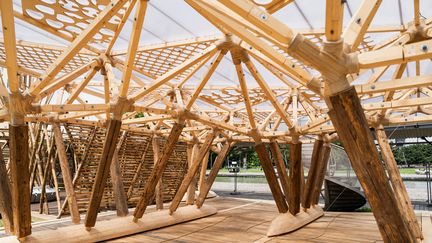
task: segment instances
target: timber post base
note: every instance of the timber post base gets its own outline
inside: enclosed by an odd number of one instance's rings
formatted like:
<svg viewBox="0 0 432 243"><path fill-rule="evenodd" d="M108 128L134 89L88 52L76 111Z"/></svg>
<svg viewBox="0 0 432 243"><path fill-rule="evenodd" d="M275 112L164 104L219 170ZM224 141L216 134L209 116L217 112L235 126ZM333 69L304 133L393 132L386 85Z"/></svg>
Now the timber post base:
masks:
<svg viewBox="0 0 432 243"><path fill-rule="evenodd" d="M217 213L217 209L211 206L204 205L199 209L194 205L187 206L181 207L171 215L169 214L169 210L162 210L146 214L135 223L133 220L133 216L119 217L110 220L98 221L97 225L88 230L82 225L73 225L59 228L55 230L47 230L36 232L20 241L14 236L2 238L2 242L8 243L11 242L41 242L45 243L54 242L83 243L81 242L96 242L103 241L135 234L164 227L186 222L213 215Z"/></svg>
<svg viewBox="0 0 432 243"><path fill-rule="evenodd" d="M267 236L275 236L284 234L289 233L296 230L301 228L310 223L316 220L324 215L324 212L320 206L314 206L306 210L302 210L294 216L289 212L280 214L274 219L273 219L267 232Z"/></svg>

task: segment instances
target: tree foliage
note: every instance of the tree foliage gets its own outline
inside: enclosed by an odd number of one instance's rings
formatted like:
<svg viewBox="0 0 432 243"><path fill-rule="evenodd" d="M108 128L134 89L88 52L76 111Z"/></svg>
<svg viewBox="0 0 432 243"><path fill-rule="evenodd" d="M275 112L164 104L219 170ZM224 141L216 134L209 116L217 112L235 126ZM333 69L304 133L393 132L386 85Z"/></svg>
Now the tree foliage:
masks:
<svg viewBox="0 0 432 243"><path fill-rule="evenodd" d="M432 162L432 146L428 144L416 144L414 145L410 145L399 147L393 147L393 153L398 165L423 165L429 162Z"/></svg>

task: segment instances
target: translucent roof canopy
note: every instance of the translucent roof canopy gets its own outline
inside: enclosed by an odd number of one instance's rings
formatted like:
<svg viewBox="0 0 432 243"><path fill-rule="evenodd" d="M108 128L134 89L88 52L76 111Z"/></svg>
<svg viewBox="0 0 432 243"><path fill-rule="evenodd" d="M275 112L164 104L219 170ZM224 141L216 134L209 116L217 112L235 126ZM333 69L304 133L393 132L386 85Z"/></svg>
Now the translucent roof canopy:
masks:
<svg viewBox="0 0 432 243"><path fill-rule="evenodd" d="M326 79L322 67L301 54L301 50L290 49L295 36L302 36L318 49L325 46L329 36L325 32L331 25L326 14L326 1L242 0L205 1L193 0L148 1L124 0L117 1L75 0L13 0L13 22L9 19L1 25L14 26L15 36L5 33L0 48L0 64L5 68L15 60L21 73L19 91L29 96L33 107L26 115L27 119L53 120L96 123L111 118L120 97L130 102L120 111L125 125L138 129L170 128L172 123L179 118L178 110L187 110L190 127L200 127L205 130L222 124L240 139L250 137L249 130L259 126L264 137L287 137L293 131L301 135L333 132L327 113L324 90ZM392 88L391 95L383 88L379 91L362 91L374 84L385 87L385 81L406 79L431 74L432 68L427 49L410 60L370 62L385 55L378 51L398 46L413 46L416 42L428 45L431 34L432 1L422 1L417 9L413 1L357 1L343 1L342 17L333 20L340 23L346 53L356 57L360 63L357 70L346 72L349 82L357 88L368 118L383 116L391 123L391 119L410 117L407 121L417 122L411 116L421 117L424 121L429 115L429 89L427 85ZM17 91L12 85L7 70L3 68L2 77L7 92ZM394 100L417 99L424 98L423 103L402 102L395 104ZM16 57L7 56L6 49L14 45L17 49ZM238 6L255 8L248 13ZM354 47L349 43L353 39L358 40ZM189 138L198 135L190 132ZM363 65L363 59L369 62ZM377 107L384 102L384 107Z"/></svg>

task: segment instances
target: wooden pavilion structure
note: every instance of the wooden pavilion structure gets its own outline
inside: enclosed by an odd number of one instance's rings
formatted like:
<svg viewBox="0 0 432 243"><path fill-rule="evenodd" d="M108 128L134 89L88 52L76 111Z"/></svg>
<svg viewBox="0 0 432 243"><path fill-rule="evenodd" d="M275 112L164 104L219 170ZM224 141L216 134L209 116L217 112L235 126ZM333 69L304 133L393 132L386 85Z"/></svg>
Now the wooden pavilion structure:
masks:
<svg viewBox="0 0 432 243"><path fill-rule="evenodd" d="M78 225L81 220L75 182L85 175L71 176L66 146L75 146L80 158L86 160L87 150L94 146L100 146L97 163L87 169L93 172L83 223L75 228L75 234L87 233L87 241L104 240L202 217L217 212L203 203L227 154L235 142L253 142L280 215L272 221L268 235L278 235L300 228L322 216L324 212L317 204L330 150L329 143L336 139L342 141L372 209L384 242L421 242L422 235L383 128L387 126L432 121L432 77L421 69L432 57L432 20L423 17L419 0L409 1L413 8L412 19L406 24L382 25L372 23L383 0L362 0L350 19L344 22L344 7L348 1L325 0L324 28L294 29L277 15L281 10L297 3L291 0L185 0L181 2L202 19L218 29L219 35L201 36L159 44L141 44L145 21L152 17L149 0L64 0L2 0L0 4L3 38L0 44L0 66L4 67L0 87L1 104L0 119L8 124L8 147L10 155L8 166L0 165L0 210L9 232L21 240L34 241L50 240L49 234L31 234L30 191L35 180L44 185L55 164L34 162L44 160L33 151L45 150L48 158L58 156L67 199L64 207ZM137 198L132 216L128 216L129 184L136 178L124 178L120 170L129 163L118 159L128 149L141 152L153 148L154 165L144 170L148 174ZM146 207L155 200L161 206L161 179L172 162L173 152L187 150L189 164L177 183L173 183L170 208L145 217ZM112 187L112 195L122 229L113 229L114 222L98 226L97 218L108 180ZM20 38L16 30L20 24L65 41L66 46ZM303 177L301 143L314 142L311 167L306 182ZM219 65L228 60L232 68L233 85L221 84L215 80ZM209 176L205 178L206 156L210 150L219 153ZM290 143L289 169L285 166L279 147L280 143ZM115 48L122 34L128 36L126 49ZM37 129L46 136L46 143L38 143ZM199 174L199 194L195 199L196 175ZM135 136L134 145L127 146L128 136ZM186 207L179 207L182 197L187 194ZM378 141L380 154L376 147L371 129ZM406 69L412 65L416 71L407 74ZM379 44L372 40L369 35L378 36ZM88 145L74 140L85 139ZM73 135L70 127L78 127ZM91 142L97 136L98 145Z"/></svg>

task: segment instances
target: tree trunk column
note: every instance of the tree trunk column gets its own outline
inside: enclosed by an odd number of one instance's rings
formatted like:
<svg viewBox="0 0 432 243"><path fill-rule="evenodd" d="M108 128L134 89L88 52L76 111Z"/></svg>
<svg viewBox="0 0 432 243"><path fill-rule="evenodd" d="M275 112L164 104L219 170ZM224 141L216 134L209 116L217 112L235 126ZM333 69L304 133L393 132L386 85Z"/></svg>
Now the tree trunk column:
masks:
<svg viewBox="0 0 432 243"><path fill-rule="evenodd" d="M310 208L313 199L313 195L315 190L315 187L319 178L319 172L320 162L322 163L322 161L320 161L320 155L321 155L323 143L322 139L316 139L314 145L311 159L311 163L309 169L307 180L303 193L303 197L302 204L304 210Z"/></svg>
<svg viewBox="0 0 432 243"><path fill-rule="evenodd" d="M319 156L318 160L319 159L317 171L317 179L315 182L316 184L312 186L313 193L311 197L312 203L314 205L318 205L320 195L324 180L327 168L329 157L330 159L331 149L331 145L329 142L325 142L322 147Z"/></svg>
<svg viewBox="0 0 432 243"><path fill-rule="evenodd" d="M158 182L155 189L155 193L156 209L158 210L162 210L163 208L163 190L162 177L161 177ZM155 136L154 137L153 135L152 142L152 147L154 158L154 165L155 167L160 157L159 138Z"/></svg>
<svg viewBox="0 0 432 243"><path fill-rule="evenodd" d="M69 162L67 156L62 134L60 128L58 124L53 124L52 126L59 159L65 188L70 212L73 223L78 224L80 223L80 216L76 198L70 170L69 166Z"/></svg>
<svg viewBox="0 0 432 243"><path fill-rule="evenodd" d="M115 153L114 153L111 166L110 167L110 175L113 188L117 216L122 217L129 215L128 209L127 198L126 193L124 188L123 177L121 172L121 168L119 158L119 153L121 149L123 143L128 133L124 131L116 147Z"/></svg>
<svg viewBox="0 0 432 243"><path fill-rule="evenodd" d="M290 145L290 159L289 170L290 186L289 191L290 189L289 200L289 211L293 216L300 212L301 195L302 189L302 185L304 182L304 177L302 168L302 164L301 155L302 151L301 149L302 143L299 141L293 138L293 142Z"/></svg>
<svg viewBox="0 0 432 243"><path fill-rule="evenodd" d="M22 238L31 234L31 196L29 192L30 184L29 159L28 152L29 147L28 142L28 125L15 125L9 124L9 134L10 138L9 142L10 150L10 175L11 179L13 218L13 223L15 231L15 235L19 238Z"/></svg>
<svg viewBox="0 0 432 243"><path fill-rule="evenodd" d="M365 115L354 87L350 87L344 91L330 95L326 101L330 109L329 115L347 152L353 167L371 206L382 236L385 242L415 242L415 238L411 233L398 206L398 203L394 195L383 166L379 158L375 145L373 141Z"/></svg>
<svg viewBox="0 0 432 243"><path fill-rule="evenodd" d="M285 213L288 211L288 207L278 181L271 161L268 154L265 144L260 141L255 143L255 149L259 158L262 168L264 172L271 191L274 199L276 203L279 213Z"/></svg>
<svg viewBox="0 0 432 243"><path fill-rule="evenodd" d="M421 239L423 238L422 233L420 228L409 197L399 171L386 134L382 125L379 125L375 130L376 138L379 144L381 150L381 154L384 162L386 166L387 170L396 198L400 205L403 215L410 226L416 237Z"/></svg>
<svg viewBox="0 0 432 243"><path fill-rule="evenodd" d="M100 205L103 195L106 183L110 170L111 165L116 148L121 126L121 120L110 119L108 122L103 148L95 179L93 186L89 206L88 204L87 214L85 220L85 224L86 228L90 228L95 226L96 220Z"/></svg>
<svg viewBox="0 0 432 243"><path fill-rule="evenodd" d="M3 143L0 143L0 211L5 228L5 232L8 234L14 234L13 220L12 199L12 195L10 185L11 185L7 171L6 164L3 157L3 152L1 148L3 145Z"/></svg>

